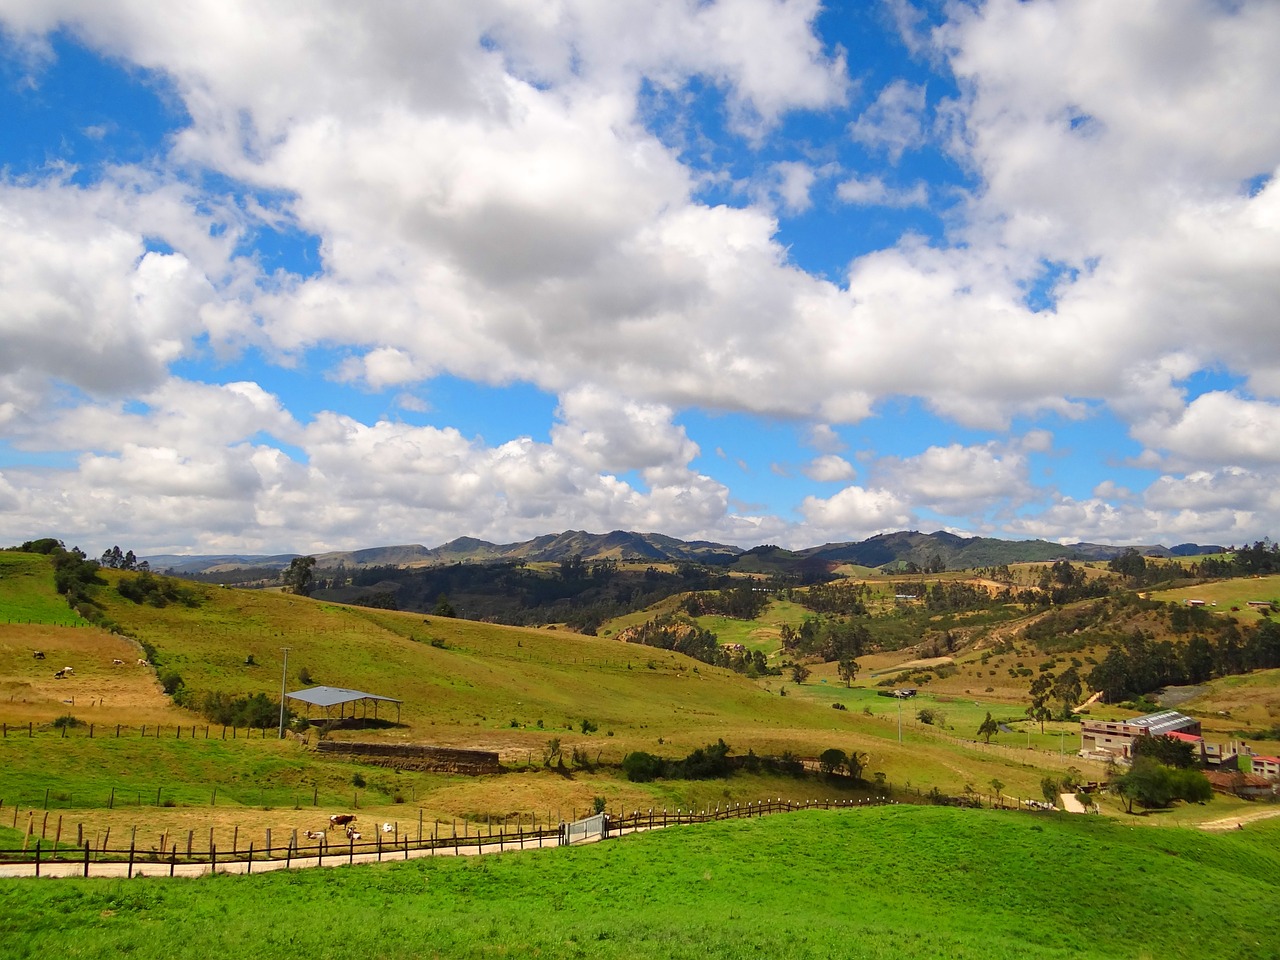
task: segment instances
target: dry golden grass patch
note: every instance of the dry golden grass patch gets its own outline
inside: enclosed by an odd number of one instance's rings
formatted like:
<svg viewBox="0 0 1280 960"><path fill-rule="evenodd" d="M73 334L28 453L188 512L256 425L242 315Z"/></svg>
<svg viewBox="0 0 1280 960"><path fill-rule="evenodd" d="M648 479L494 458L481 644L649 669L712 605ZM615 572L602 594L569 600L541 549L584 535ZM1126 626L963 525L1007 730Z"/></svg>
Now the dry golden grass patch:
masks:
<svg viewBox="0 0 1280 960"><path fill-rule="evenodd" d="M136 643L94 627L25 626L2 624L0 628L0 722L12 724L47 723L69 713L88 723L112 724L173 723L185 721L185 713L176 710L163 695L153 669L136 663L143 654ZM74 674L63 679L54 679L55 672L65 666L73 666ZM46 653L43 661L32 658L34 649Z"/></svg>

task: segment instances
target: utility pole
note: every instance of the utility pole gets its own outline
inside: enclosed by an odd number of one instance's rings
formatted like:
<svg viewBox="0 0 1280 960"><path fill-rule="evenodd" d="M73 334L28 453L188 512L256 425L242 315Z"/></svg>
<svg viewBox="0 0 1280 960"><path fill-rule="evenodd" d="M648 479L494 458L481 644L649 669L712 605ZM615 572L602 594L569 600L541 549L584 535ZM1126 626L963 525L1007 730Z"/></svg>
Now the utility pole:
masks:
<svg viewBox="0 0 1280 960"><path fill-rule="evenodd" d="M290 647L282 648L284 656L282 670L282 679L280 709L279 732L279 739L284 739L284 727L285 705L287 677L287 658Z"/></svg>

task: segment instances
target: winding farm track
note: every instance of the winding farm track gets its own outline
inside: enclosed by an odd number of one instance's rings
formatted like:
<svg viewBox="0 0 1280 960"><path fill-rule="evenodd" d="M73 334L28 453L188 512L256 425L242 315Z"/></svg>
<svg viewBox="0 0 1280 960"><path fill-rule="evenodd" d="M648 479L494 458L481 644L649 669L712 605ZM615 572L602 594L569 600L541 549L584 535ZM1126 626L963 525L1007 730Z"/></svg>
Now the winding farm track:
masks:
<svg viewBox="0 0 1280 960"><path fill-rule="evenodd" d="M1203 830L1215 831L1237 829L1242 829L1244 824L1280 816L1280 808L1265 809L1253 811L1199 824L1198 827Z"/></svg>

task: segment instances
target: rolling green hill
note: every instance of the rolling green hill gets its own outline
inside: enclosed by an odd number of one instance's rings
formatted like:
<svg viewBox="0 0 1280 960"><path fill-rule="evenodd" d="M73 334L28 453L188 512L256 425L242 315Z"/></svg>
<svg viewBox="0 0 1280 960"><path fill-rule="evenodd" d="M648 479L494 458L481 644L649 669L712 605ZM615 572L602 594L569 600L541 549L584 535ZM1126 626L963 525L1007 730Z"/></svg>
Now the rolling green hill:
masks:
<svg viewBox="0 0 1280 960"><path fill-rule="evenodd" d="M472 858L450 858L184 881L6 881L0 892L0 934L6 957L175 958L219 956L229 943L248 944L265 960L449 957L724 958L863 958L867 960L1115 960L1150 957L1165 960L1268 960L1278 955L1280 882L1279 829L1261 823L1244 832L1136 831L1100 818L1026 815L895 806L839 812L809 812L659 831L593 845Z"/></svg>

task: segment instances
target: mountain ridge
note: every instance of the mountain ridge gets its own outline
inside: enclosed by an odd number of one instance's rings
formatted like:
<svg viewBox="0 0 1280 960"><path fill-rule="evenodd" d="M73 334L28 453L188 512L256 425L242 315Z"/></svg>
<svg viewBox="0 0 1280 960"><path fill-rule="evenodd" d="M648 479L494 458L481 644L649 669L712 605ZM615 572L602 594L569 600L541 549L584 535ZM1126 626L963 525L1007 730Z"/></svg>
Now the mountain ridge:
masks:
<svg viewBox="0 0 1280 960"><path fill-rule="evenodd" d="M1008 540L984 537L964 537L947 532L896 531L857 541L832 542L792 551L766 544L748 549L706 540L683 541L663 534L616 530L603 534L572 530L501 545L465 535L430 549L420 544L400 544L314 554L318 567L429 566L455 563L530 562L558 562L577 556L588 562L606 560L698 563L747 570L762 566L794 565L805 566L849 563L875 568L913 564L918 568L968 569L1020 562L1051 562L1055 560L1108 560L1131 548L1146 556L1172 557L1224 551L1221 546L1184 543L1171 548L1160 545L1113 545L1084 542L1064 544L1043 540ZM144 557L154 569L184 574L243 568L283 569L300 553L264 555L160 555Z"/></svg>

